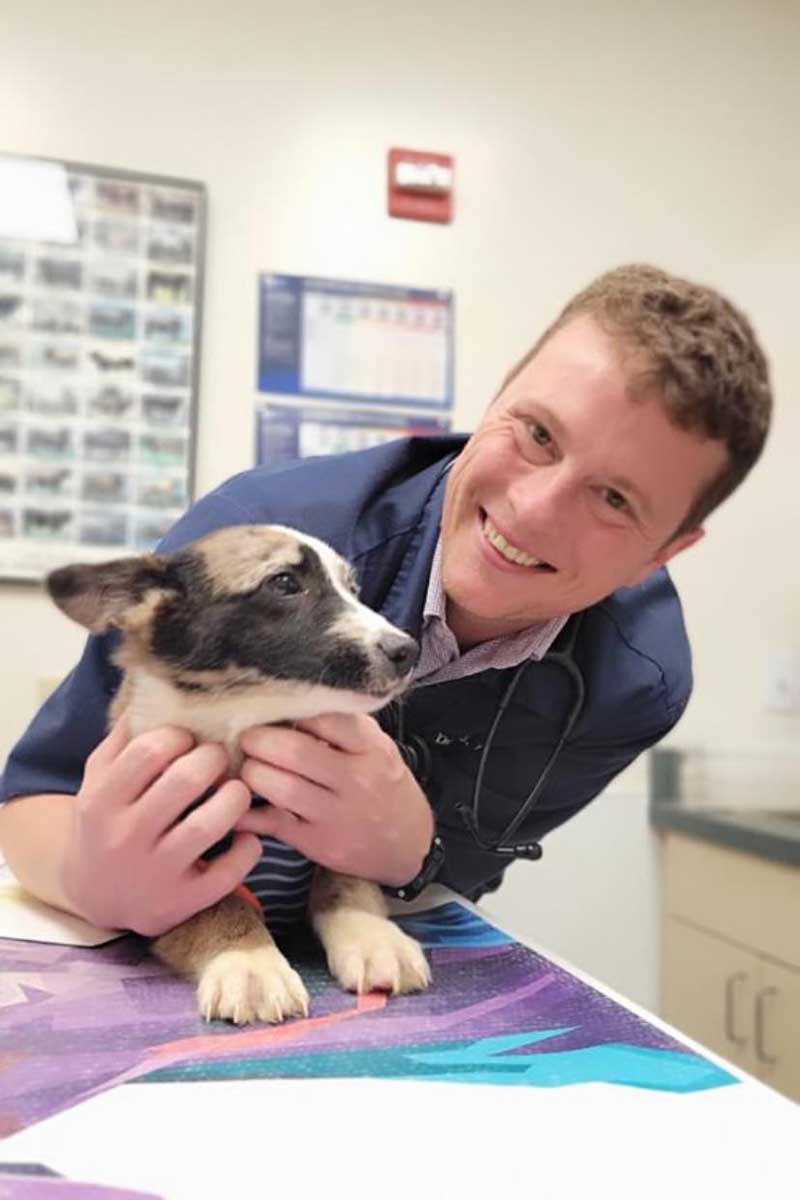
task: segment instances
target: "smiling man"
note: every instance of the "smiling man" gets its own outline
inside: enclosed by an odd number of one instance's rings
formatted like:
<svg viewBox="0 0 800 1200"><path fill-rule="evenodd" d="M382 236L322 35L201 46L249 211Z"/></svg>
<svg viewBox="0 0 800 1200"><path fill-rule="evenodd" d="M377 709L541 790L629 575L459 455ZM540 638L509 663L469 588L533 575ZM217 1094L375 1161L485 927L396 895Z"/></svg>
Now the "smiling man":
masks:
<svg viewBox="0 0 800 1200"><path fill-rule="evenodd" d="M443 517L443 576L449 624L462 647L521 630L538 620L586 609L621 586L632 586L703 536L701 526L678 532L694 501L722 474L730 458L725 443L704 432L677 428L650 377L646 354L625 346L591 316L579 315L555 331L505 386L451 470Z"/></svg>
<svg viewBox="0 0 800 1200"><path fill-rule="evenodd" d="M664 564L702 539L705 518L745 477L762 451L772 410L767 364L747 319L718 293L646 265L611 270L574 298L507 379L471 438L408 439L363 452L242 473L196 504L165 540L168 551L221 526L266 522L289 525L329 542L353 564L364 601L419 639L421 651L410 694L380 718L333 714L291 728L259 726L243 734L241 780L226 780L219 748L194 744L185 731L167 728L132 739L122 723L106 738L105 714L118 680L112 660L115 636L91 637L78 667L44 707L12 753L3 780L0 841L13 868L34 893L94 920L156 935L218 899L245 878L266 907L272 925L303 908L310 875L307 859L382 883L409 898L435 877L473 899L498 885L511 859L539 856L539 840L598 796L614 776L669 731L685 710L691 691L691 660L680 604ZM155 801L164 789L185 801L186 815L176 826ZM233 844L207 867L198 866L198 853L233 831ZM270 801L251 808L251 794Z"/></svg>

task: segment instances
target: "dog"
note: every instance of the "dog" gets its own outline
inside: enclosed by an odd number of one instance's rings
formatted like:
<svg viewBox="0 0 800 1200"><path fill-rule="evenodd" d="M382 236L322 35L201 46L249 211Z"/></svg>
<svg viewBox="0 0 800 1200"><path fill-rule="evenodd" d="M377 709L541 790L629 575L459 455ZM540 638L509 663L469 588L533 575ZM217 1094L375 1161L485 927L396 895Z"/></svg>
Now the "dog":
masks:
<svg viewBox="0 0 800 1200"><path fill-rule="evenodd" d="M243 762L238 740L245 729L261 723L286 723L327 713L373 713L401 694L408 684L418 653L417 643L358 600L353 569L327 543L280 525L247 525L220 529L169 555L145 554L102 563L69 565L50 572L45 583L50 596L63 612L95 634L117 629L120 643L113 656L124 677L109 711L110 724L126 711L134 735L168 724L186 728L199 740L224 744L234 777ZM240 893L234 893L154 940L153 951L165 964L196 981L199 1009L205 1020L224 1019L240 1024L308 1015L308 996L301 979L278 948L261 915ZM364 993L378 987L400 994L426 988L431 978L423 949L388 918L385 898L377 884L315 868L308 907L311 924L323 945L331 973L345 989Z"/></svg>

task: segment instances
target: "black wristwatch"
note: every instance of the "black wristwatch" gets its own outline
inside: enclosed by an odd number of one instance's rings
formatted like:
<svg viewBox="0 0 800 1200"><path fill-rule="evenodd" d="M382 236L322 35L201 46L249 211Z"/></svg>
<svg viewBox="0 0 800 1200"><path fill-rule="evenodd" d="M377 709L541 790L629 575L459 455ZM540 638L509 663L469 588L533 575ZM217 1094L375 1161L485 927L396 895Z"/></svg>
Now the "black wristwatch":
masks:
<svg viewBox="0 0 800 1200"><path fill-rule="evenodd" d="M444 861L445 855L444 843L438 834L434 834L432 843L418 874L408 883L397 888L385 887L385 891L390 895L405 901L410 901L416 898L437 875Z"/></svg>

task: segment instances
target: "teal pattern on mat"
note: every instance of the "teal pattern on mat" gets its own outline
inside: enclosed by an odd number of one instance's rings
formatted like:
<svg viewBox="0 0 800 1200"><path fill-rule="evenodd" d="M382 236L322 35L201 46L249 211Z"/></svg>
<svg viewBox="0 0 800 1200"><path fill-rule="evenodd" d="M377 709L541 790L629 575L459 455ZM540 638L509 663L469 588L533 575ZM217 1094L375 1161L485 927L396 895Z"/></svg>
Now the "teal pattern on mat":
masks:
<svg viewBox="0 0 800 1200"><path fill-rule="evenodd" d="M739 1082L735 1077L562 968L520 944L462 905L453 903L397 921L424 944L432 962L435 985L426 993L389 999L384 1010L361 1015L340 1025L310 1030L308 1036L253 1052L251 1046L230 1057L168 1065L147 1075L147 1081L262 1078L406 1078L515 1086L557 1087L591 1082L680 1093L717 1088ZM302 972L316 1002L333 994L323 966L305 964Z"/></svg>

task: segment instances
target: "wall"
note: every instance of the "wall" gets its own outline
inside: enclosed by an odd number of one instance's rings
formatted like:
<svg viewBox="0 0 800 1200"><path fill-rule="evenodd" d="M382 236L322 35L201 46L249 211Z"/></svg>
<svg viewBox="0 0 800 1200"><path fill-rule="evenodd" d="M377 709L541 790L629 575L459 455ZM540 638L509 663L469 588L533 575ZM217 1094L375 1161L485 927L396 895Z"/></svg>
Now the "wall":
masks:
<svg viewBox="0 0 800 1200"><path fill-rule="evenodd" d="M787 746L797 735L800 719L767 714L760 705L760 671L768 650L798 643L797 489L793 477L800 416L793 400L799 381L794 328L800 170L796 149L800 23L796 4L743 0L658 4L646 0L439 2L405 8L375 0L301 0L287 7L253 0L151 0L127 6L72 0L5 0L2 23L4 69L0 76L0 146L5 149L205 180L210 198L198 475L200 492L252 461L256 272L265 269L453 288L457 296L457 416L462 428L473 424L505 371L573 290L613 263L649 259L717 284L751 312L772 358L780 408L765 461L745 490L712 520L708 542L675 565L697 654L698 693L676 739L734 746ZM546 864L516 870L498 906L515 925L650 1004L655 1002L655 895L639 770L592 813L550 839ZM34 707L37 679L68 669L81 638L29 587L5 585L0 593L6 701L0 719L0 746L8 748ZM457 158L456 221L450 228L389 220L384 214L385 152L391 144L452 152ZM616 931L623 917L636 925L626 957ZM603 896L602 923L585 897Z"/></svg>

